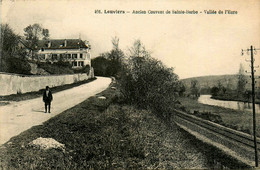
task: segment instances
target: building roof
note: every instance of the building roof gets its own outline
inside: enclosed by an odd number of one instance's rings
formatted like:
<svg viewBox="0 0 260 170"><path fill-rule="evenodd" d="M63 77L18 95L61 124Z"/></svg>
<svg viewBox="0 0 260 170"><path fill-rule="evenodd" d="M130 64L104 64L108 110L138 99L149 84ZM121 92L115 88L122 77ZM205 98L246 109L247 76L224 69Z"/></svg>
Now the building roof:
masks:
<svg viewBox="0 0 260 170"><path fill-rule="evenodd" d="M86 44L85 42L80 39L52 39L48 40L39 40L38 43L37 49L43 49L41 48L48 49L71 49L86 48L90 48L90 45Z"/></svg>
<svg viewBox="0 0 260 170"><path fill-rule="evenodd" d="M32 49L29 47L28 41L24 40L26 39L21 38L18 40L20 44L21 45L26 48L28 49Z"/></svg>

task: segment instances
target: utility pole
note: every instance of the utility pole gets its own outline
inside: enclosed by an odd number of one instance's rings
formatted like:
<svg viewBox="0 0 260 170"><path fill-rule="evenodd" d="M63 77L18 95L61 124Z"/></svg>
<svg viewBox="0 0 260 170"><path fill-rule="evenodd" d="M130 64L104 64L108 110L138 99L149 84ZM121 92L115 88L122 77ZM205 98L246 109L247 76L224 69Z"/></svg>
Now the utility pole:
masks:
<svg viewBox="0 0 260 170"><path fill-rule="evenodd" d="M255 82L254 71L255 73L254 66L254 57L253 55L255 50L256 53L256 50L260 50L260 49L253 49L253 46L251 46L250 49L245 50L245 51L249 52L250 50L251 56L251 71L252 87L252 100L253 116L253 133L254 141L255 157L255 167L258 167L258 153L257 146L256 129L256 121L255 104ZM244 50L242 49L242 55L244 54Z"/></svg>

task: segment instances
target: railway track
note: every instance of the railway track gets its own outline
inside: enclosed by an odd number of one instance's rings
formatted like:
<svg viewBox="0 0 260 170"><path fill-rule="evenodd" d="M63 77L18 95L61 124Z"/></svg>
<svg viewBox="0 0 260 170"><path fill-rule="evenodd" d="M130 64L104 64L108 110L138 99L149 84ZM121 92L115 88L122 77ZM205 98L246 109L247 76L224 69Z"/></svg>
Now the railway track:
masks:
<svg viewBox="0 0 260 170"><path fill-rule="evenodd" d="M250 166L254 166L254 145L253 136L245 133L228 128L210 121L199 118L181 111L175 110L175 114L174 121L182 128L198 138L203 141L220 149L227 154L240 161ZM260 151L260 140L258 137L257 141L258 147L258 154Z"/></svg>

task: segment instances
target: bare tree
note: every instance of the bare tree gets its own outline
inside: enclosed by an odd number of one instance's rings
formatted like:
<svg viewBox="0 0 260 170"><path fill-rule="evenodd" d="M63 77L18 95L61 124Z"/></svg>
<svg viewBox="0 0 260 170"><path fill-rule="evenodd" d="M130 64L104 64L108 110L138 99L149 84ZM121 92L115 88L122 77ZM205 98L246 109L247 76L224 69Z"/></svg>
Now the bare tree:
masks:
<svg viewBox="0 0 260 170"><path fill-rule="evenodd" d="M133 45L134 46L129 49L130 55L130 57L150 57L150 53L145 49L145 47L139 39L135 41Z"/></svg>
<svg viewBox="0 0 260 170"><path fill-rule="evenodd" d="M118 50L119 48L119 38L116 36L112 38L112 42L113 48L114 49Z"/></svg>

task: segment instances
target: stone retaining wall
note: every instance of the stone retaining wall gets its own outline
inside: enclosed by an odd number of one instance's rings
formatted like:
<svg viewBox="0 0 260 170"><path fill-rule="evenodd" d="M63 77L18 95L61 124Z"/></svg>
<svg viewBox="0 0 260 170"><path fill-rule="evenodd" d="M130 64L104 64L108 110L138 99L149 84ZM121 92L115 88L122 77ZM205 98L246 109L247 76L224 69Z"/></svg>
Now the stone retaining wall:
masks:
<svg viewBox="0 0 260 170"><path fill-rule="evenodd" d="M2 96L14 94L23 93L35 91L40 91L38 90L43 89L47 86L52 87L59 86L67 84L71 84L80 81L86 80L94 77L94 72L92 68L89 75L85 74L76 74L56 75L49 75L45 76L35 75L24 75L5 73L0 73L0 96Z"/></svg>

